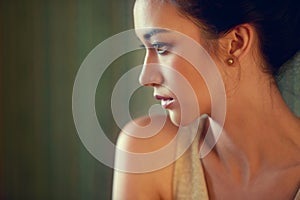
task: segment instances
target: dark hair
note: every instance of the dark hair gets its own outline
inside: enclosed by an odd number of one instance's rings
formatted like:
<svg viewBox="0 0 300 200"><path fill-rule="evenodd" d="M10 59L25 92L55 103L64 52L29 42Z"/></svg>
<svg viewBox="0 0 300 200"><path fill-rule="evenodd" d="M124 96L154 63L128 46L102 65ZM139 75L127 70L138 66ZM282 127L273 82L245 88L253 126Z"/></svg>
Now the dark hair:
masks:
<svg viewBox="0 0 300 200"><path fill-rule="evenodd" d="M273 0L168 0L175 4L181 12L204 25L206 31L215 37L218 38L229 31L237 25L245 23L250 23L255 27L259 37L261 48L264 58L268 65L268 71L274 75L278 73L281 66L294 55L299 50L300 42L300 0L281 0L277 1Z"/></svg>

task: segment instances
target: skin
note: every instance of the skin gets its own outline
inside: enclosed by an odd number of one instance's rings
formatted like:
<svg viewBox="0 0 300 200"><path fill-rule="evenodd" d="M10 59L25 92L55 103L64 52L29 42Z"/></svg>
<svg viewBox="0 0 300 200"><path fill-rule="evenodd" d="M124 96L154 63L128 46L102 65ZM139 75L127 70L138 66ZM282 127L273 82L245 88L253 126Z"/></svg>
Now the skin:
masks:
<svg viewBox="0 0 300 200"><path fill-rule="evenodd" d="M206 48L218 67L223 79L226 90L227 109L224 130L214 149L202 161L210 199L267 199L293 199L299 187L300 173L300 120L287 107L272 77L262 71L261 66L265 64L260 52L255 28L249 24L243 24L238 26L217 41L219 47L216 51ZM180 91L172 82L173 77L164 72L164 67L159 66L152 70L146 67L153 62L168 66L178 71L189 81L196 96L201 112L193 113L191 118L181 117L180 109L191 109L176 104L168 110L169 118L161 131L153 137L146 139L140 139L127 136L123 131L120 135L117 146L128 151L139 153L151 152L160 148L169 143L176 134L178 125L183 121L189 122L194 118L205 113L210 114L211 105L209 93L201 75L197 74L191 65L177 56L170 54L159 54L157 50L151 48L152 41L146 41L143 36L147 33L138 31L137 34L147 49L144 66L140 79L141 84L153 87L155 93L172 96L177 89L176 97L189 95L191 91ZM165 168L150 173L136 174L115 171L113 195L113 199L172 199L172 189L173 163ZM134 18L135 28L152 27L161 27L178 31L192 38L203 46L207 48L207 41L198 26L178 12L175 7L167 3L161 3L157 1L137 0L134 9ZM153 40L162 40L162 42L170 42L171 36L166 37L165 33L158 33ZM126 127L126 131L131 131L135 134L140 134L131 121ZM134 121L141 126L149 124L149 118L145 117ZM235 62L231 67L225 61L229 58L234 58Z"/></svg>

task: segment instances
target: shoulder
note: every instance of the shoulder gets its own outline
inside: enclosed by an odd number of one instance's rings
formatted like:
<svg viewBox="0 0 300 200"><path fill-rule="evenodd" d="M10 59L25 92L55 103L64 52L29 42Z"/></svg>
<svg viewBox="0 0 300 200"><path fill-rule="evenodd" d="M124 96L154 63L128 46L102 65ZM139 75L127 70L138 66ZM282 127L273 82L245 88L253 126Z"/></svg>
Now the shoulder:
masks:
<svg viewBox="0 0 300 200"><path fill-rule="evenodd" d="M177 127L172 124L169 119L164 116L155 116L151 119L148 117L142 117L128 123L122 130L118 138L117 147L125 151L136 153L144 153L156 151L170 142L174 137L176 135ZM114 175L113 194L113 198L116 199L120 198L123 199L171 199L172 195L172 185L173 165L170 165L162 169L156 171L145 173L133 173L121 172L115 169ZM117 154L115 163L121 162L125 162L126 164L130 164L130 162L126 156L119 159ZM161 121L162 127L154 127L159 124L153 123Z"/></svg>
<svg viewBox="0 0 300 200"><path fill-rule="evenodd" d="M149 152L154 151L164 146L170 142L175 136L177 131L177 127L172 124L168 117L158 115L151 118L147 116L136 119L128 123L121 131L118 137L117 143L117 147L131 152L138 153L145 153Z"/></svg>

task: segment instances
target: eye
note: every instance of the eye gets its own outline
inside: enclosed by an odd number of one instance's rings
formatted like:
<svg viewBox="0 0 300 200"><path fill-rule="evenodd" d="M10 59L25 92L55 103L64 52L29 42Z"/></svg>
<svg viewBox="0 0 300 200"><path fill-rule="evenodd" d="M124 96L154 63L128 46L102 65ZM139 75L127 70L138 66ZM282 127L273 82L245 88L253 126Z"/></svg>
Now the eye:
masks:
<svg viewBox="0 0 300 200"><path fill-rule="evenodd" d="M152 45L154 49L155 49L158 54L162 55L167 53L170 45L166 43L155 43L153 44Z"/></svg>

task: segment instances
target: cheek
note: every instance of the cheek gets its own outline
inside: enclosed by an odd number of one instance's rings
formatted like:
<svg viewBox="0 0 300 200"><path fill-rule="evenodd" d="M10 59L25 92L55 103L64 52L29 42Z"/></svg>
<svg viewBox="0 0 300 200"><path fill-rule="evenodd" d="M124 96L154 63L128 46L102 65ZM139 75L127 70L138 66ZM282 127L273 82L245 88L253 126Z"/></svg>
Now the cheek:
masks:
<svg viewBox="0 0 300 200"><path fill-rule="evenodd" d="M190 64L188 62L180 60L174 65L176 70L188 81L192 88L192 91L197 98L197 103L201 110L201 114L205 113L208 114L210 113L210 96L208 88L203 78L202 77L201 73ZM191 90L186 90L181 92L182 94L186 96L190 96L190 94Z"/></svg>
<svg viewBox="0 0 300 200"><path fill-rule="evenodd" d="M170 70L165 72L165 78L166 84L171 90L175 95L178 100L178 108L170 112L170 116L173 121L177 121L181 118L183 125L191 122L202 114L210 114L210 96L208 90L204 81L202 77L197 70L188 63L184 61L178 59L174 59L173 62L168 64Z"/></svg>
<svg viewBox="0 0 300 200"><path fill-rule="evenodd" d="M207 85L201 75L197 72L195 72L195 74L190 81L191 81L191 85L192 85L197 97L198 102L198 106L199 104L201 110L201 114L210 114L211 102L211 98Z"/></svg>

